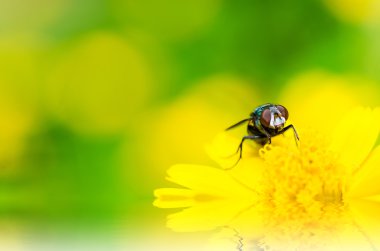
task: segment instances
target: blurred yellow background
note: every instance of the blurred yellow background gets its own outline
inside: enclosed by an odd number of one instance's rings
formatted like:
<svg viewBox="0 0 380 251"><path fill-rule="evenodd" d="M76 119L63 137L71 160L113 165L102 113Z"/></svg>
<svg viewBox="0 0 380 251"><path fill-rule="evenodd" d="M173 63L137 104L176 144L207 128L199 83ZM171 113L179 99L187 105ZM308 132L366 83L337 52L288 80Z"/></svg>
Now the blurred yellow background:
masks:
<svg viewBox="0 0 380 251"><path fill-rule="evenodd" d="M164 231L165 213L151 207L153 189L164 185L165 170L171 165L177 163L212 164L204 150L204 145L225 128L248 115L255 106L267 102L276 102L284 96L302 100L310 106L313 100L304 100L304 93L314 92L322 97L326 93L332 97L342 90L358 96L358 100L349 100L344 104L327 103L322 109L340 109L357 104L379 106L380 54L380 3L376 0L361 1L357 0L289 1L284 2L211 0L195 1L70 0L0 1L0 221L9 234L16 233L17 238L32 229L55 231L66 228L100 229L108 233L108 229L117 226L128 236L149 230L154 233ZM332 118L328 117L325 121L314 121L327 129ZM290 106L290 116L312 116L312 113L292 115ZM158 231L152 225L163 225Z"/></svg>

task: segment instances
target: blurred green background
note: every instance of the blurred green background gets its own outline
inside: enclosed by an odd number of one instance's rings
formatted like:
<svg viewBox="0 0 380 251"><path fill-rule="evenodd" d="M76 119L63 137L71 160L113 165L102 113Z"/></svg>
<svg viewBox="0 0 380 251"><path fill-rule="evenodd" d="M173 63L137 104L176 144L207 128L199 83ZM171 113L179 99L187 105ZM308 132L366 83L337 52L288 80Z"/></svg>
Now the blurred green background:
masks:
<svg viewBox="0 0 380 251"><path fill-rule="evenodd" d="M378 0L360 0L260 1L195 0L189 1L75 0L0 0L0 219L6 229L17 232L36 226L55 228L70 225L87 227L100 226L103 230L110 226L118 225L132 232L153 222L164 223L164 214L151 207L153 189L164 185L165 170L173 163L182 163L212 164L204 152L203 145L218 132L245 116L257 105L263 102L277 101L292 80L302 76L305 85L318 85L309 72L319 72L340 79L349 88L364 82L377 86L380 76L380 6ZM346 81L347 76L353 76L361 81Z"/></svg>

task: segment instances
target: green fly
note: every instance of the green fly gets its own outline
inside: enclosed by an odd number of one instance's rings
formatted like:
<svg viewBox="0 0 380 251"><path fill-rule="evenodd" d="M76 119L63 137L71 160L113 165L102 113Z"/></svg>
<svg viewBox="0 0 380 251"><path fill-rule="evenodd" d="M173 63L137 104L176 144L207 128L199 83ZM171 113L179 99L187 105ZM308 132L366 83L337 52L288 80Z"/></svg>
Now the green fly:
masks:
<svg viewBox="0 0 380 251"><path fill-rule="evenodd" d="M248 122L247 129L248 135L244 136L241 141L238 148L236 153L239 153L239 158L235 165L239 162L242 157L243 145L244 141L248 139L252 140L262 145L264 145L268 143L271 144L271 138L280 134L282 134L291 128L293 131L296 142L300 139L293 125L291 124L285 127L285 124L289 116L287 109L283 106L269 103L258 106L250 115L250 117L243 120L227 128L226 130L229 130L241 125L246 122Z"/></svg>

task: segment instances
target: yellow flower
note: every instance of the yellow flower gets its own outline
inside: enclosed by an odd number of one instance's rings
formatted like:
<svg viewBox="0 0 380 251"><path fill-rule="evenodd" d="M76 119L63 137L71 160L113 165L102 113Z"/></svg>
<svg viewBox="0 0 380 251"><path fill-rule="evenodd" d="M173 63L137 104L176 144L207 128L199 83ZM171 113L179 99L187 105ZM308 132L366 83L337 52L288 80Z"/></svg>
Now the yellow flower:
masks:
<svg viewBox="0 0 380 251"><path fill-rule="evenodd" d="M380 178L380 148L375 146L380 127L380 109L373 109L358 107L347 112L343 107L339 107L339 98L336 102L337 121L324 121L322 113L315 112L314 122L307 125L303 123L295 124L301 139L298 147L295 143L292 133L275 137L270 145L260 146L250 143L245 144L243 158L236 167L230 170L224 170L235 162L237 157L225 158L229 154L235 152L240 139L225 133L218 135L206 149L209 154L222 168L191 165L175 165L168 170L168 180L183 187L180 188L163 188L155 190L156 199L153 205L163 208L185 208L180 212L170 215L167 222L168 227L176 231L198 231L224 229L213 240L225 240L228 232L230 239L234 241L237 247L260 248L267 250L325 250L348 249L373 250L380 247L380 242L377 237L380 232L380 217L378 213L380 209L380 186L377 182ZM330 130L324 127L319 131L319 123L329 123Z"/></svg>

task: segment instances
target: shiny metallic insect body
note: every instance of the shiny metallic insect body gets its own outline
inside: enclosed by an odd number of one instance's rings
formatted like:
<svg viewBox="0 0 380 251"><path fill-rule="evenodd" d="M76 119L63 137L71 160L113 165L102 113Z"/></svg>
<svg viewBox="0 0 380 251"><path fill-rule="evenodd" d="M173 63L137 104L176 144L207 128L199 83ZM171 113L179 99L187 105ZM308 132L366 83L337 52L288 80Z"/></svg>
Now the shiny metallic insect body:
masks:
<svg viewBox="0 0 380 251"><path fill-rule="evenodd" d="M280 105L272 104L268 103L259 106L251 113L249 118L243 120L227 128L226 130L229 130L241 125L246 122L248 122L247 130L248 134L242 138L236 153L240 152L238 160L235 165L237 164L242 157L243 145L244 141L248 139L253 140L258 143L264 145L267 143L271 144L271 138L280 134L282 134L291 128L295 136L296 144L299 139L297 132L292 124L285 126L287 120L289 115L287 110L284 106Z"/></svg>

